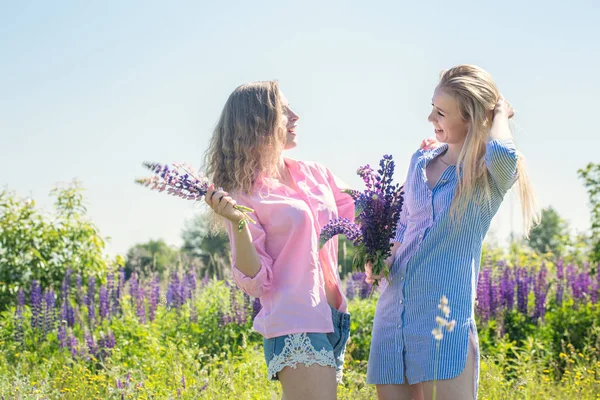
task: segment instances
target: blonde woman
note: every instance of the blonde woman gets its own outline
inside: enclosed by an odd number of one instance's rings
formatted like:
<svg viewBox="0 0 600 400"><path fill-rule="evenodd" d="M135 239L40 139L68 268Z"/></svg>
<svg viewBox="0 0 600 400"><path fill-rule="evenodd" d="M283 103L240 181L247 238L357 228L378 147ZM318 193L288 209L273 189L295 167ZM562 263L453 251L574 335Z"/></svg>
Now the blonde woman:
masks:
<svg viewBox="0 0 600 400"><path fill-rule="evenodd" d="M264 352L269 379L281 381L285 399L336 399L337 381L341 380L344 353L349 334L350 319L337 268L337 240L330 240L320 251L318 246L320 230L332 218L341 217L354 218L353 198L341 192L342 184L321 164L284 158L283 151L296 147L298 115L293 112L276 82L252 82L237 88L229 97L213 134L205 162L208 175L220 190L210 187L205 200L212 209L226 220L233 256L233 277L238 286L249 295L260 298L262 309L254 320L254 329L264 336ZM238 203L255 210L250 215L256 224L248 223L239 230L238 225L243 216L234 206Z"/></svg>
<svg viewBox="0 0 600 400"><path fill-rule="evenodd" d="M390 285L381 295L377 305L366 382L376 385L379 399L428 399L432 398L433 380L437 379L437 399L468 400L477 397L479 353L474 314L474 304L482 244L491 222L508 190L517 182L520 194L524 224L527 233L538 217L537 208L522 156L516 149L509 125L513 112L511 106L503 99L490 75L478 66L461 65L443 72L433 95L432 110L428 118L433 125L439 146L419 149L412 157L405 186L406 195L390 262L391 266ZM457 321L453 331L445 333L440 344L436 375L436 340L431 332L437 325L435 316L441 316L438 304L445 294L451 308L450 319ZM382 278L368 273L368 281Z"/></svg>

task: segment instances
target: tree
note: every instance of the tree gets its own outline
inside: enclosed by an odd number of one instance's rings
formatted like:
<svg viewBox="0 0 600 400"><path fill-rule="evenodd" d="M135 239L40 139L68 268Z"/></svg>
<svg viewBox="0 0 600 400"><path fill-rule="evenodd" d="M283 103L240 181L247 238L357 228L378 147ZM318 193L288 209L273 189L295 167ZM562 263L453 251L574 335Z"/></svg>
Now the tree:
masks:
<svg viewBox="0 0 600 400"><path fill-rule="evenodd" d="M600 164L589 163L582 169L578 170L578 176L583 179L588 193L591 210L591 229L592 251L590 257L591 261L600 262Z"/></svg>
<svg viewBox="0 0 600 400"><path fill-rule="evenodd" d="M549 207L542 210L542 216L540 224L535 227L530 233L528 241L529 246L540 254L544 254L550 252L557 258L563 256L565 249L569 244L569 240L568 226L565 220L561 218L554 208Z"/></svg>
<svg viewBox="0 0 600 400"><path fill-rule="evenodd" d="M225 232L213 233L210 229L210 221L208 216L204 214L199 214L186 222L182 234L183 244L182 251L187 257L190 262L198 262L202 265L200 273L219 279L223 279L230 274L231 262L231 253L229 239Z"/></svg>
<svg viewBox="0 0 600 400"><path fill-rule="evenodd" d="M162 238L158 240L151 240L146 243L136 245L130 248L127 254L125 268L126 276L129 277L135 270L144 277L152 277L155 273L161 278L165 277L165 273L170 268L175 267L179 260L179 251L168 246Z"/></svg>
<svg viewBox="0 0 600 400"><path fill-rule="evenodd" d="M33 280L39 281L42 287L60 288L67 268L86 277L92 275L98 277L104 276L109 264L108 259L103 254L105 243L97 228L88 218L83 196L83 188L75 181L69 185L53 189L50 194L55 198L54 215L47 214L38 209L32 199L22 199L12 192L6 191L0 192L0 311L16 300L16 294L20 288L28 290ZM122 261L117 259L117 265Z"/></svg>

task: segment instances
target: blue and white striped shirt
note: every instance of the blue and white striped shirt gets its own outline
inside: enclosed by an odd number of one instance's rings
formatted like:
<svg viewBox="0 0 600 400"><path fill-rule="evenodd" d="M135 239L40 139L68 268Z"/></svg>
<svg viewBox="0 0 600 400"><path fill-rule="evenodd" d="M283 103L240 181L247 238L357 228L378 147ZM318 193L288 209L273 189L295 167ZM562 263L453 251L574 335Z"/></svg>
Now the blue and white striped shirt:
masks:
<svg viewBox="0 0 600 400"><path fill-rule="evenodd" d="M470 200L462 217L455 222L450 216L450 207L458 181L455 166L450 166L445 170L432 190L428 186L425 169L429 162L446 151L447 145L431 150L419 150L412 157L405 186L405 202L400 218L396 241L403 243L398 250L390 274L391 283L380 296L376 309L366 382L373 384L403 384L405 376L410 384L434 380L436 342L431 332L437 325L435 317L441 314L437 306L443 294L447 296L451 310L450 318L457 321L453 332L445 332L440 344L437 379L450 379L459 375L465 367L468 350L469 330L477 337L474 319L474 305L483 241L504 196L516 180L517 153L512 140L488 141L485 158L491 197L483 204Z"/></svg>

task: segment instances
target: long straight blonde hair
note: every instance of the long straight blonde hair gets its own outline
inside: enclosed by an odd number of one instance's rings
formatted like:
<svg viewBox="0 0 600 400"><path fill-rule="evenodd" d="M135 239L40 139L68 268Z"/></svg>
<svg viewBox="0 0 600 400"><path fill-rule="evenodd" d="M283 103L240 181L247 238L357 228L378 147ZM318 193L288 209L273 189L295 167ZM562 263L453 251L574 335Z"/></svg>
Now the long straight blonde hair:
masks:
<svg viewBox="0 0 600 400"><path fill-rule="evenodd" d="M210 141L210 145L205 154L204 169L207 176L215 185L223 187L226 191L250 194L256 182L262 176L273 176L285 143L285 122L278 83L274 81L260 81L242 85L235 89L226 102Z"/></svg>
<svg viewBox="0 0 600 400"><path fill-rule="evenodd" d="M468 123L469 129L457 162L462 168L462 173L457 169L459 175L457 191L450 210L452 217L459 218L465 211L469 200L474 196L476 187L483 187L482 197L475 200L481 201L489 198L490 192L487 169L484 160L488 135L492 125L495 107L500 97L500 93L490 74L481 68L473 65L460 65L442 72L438 86L457 101L462 119ZM518 186L525 237L533 227L539 222L540 217L538 204L527 171L523 155L517 151L518 158L517 162Z"/></svg>

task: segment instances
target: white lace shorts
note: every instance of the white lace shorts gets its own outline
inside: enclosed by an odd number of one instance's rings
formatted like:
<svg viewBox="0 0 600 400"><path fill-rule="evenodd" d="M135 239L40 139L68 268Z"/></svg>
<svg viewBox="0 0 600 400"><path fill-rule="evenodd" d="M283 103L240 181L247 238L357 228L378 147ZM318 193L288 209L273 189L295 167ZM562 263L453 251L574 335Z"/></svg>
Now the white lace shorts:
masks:
<svg viewBox="0 0 600 400"><path fill-rule="evenodd" d="M336 376L338 384L342 382L345 347L349 337L350 325L350 315L332 308L332 318L335 332L327 333L296 333L263 340L265 358L268 370L268 379L273 380L278 380L277 374L285 367L296 368L299 363L307 366L318 364L322 366L330 366L336 369Z"/></svg>

